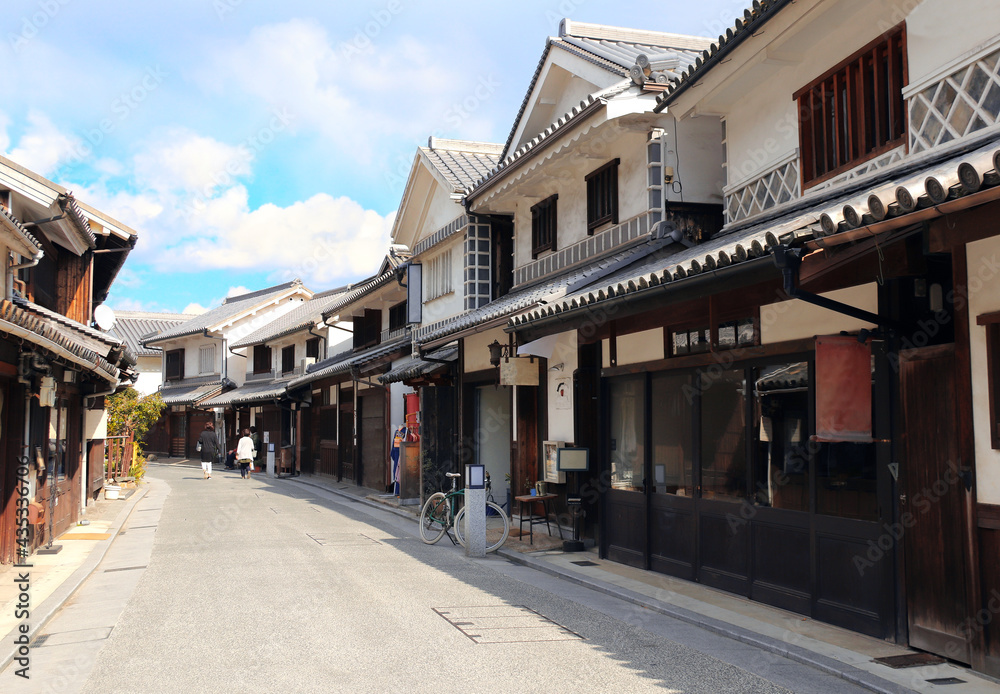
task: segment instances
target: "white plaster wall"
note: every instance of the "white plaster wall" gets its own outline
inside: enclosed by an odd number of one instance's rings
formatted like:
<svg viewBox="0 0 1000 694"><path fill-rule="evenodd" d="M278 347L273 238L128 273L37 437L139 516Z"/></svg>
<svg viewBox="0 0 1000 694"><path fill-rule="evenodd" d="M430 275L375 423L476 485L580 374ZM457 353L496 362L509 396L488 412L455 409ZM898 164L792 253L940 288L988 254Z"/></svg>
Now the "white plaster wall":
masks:
<svg viewBox="0 0 1000 694"><path fill-rule="evenodd" d="M665 358L664 345L664 332L662 327L650 330L617 336L617 364L620 366L658 360ZM610 367L610 346L609 339L604 339L602 347L602 363L604 368Z"/></svg>
<svg viewBox="0 0 1000 694"><path fill-rule="evenodd" d="M675 167L675 180L680 182L682 188L679 192L670 187L666 186L666 200L671 201L717 204L723 204L722 189L725 184L722 162L721 119L713 116L701 116L676 122L676 140L674 136L675 124L672 118L664 118L663 125L666 132L664 136L664 165Z"/></svg>
<svg viewBox="0 0 1000 694"><path fill-rule="evenodd" d="M424 282L423 297L428 296L428 288L430 279L427 260L438 257L447 249L451 249L452 287L452 292L428 301L424 300L421 324L428 325L463 312L464 308L464 257L463 252L464 234L457 234L440 247L428 252L426 258L421 258L420 262L423 263L422 282Z"/></svg>
<svg viewBox="0 0 1000 694"><path fill-rule="evenodd" d="M922 0L906 18L909 82L915 85L937 72L940 67L1000 35L1000 4L993 0Z"/></svg>
<svg viewBox="0 0 1000 694"><path fill-rule="evenodd" d="M430 235L445 226L464 213L464 207L450 198L450 191L445 191L435 177L434 181L436 185L430 202L425 220L417 236L418 240Z"/></svg>
<svg viewBox="0 0 1000 694"><path fill-rule="evenodd" d="M967 251L969 295L968 306L970 329L971 358L977 499L980 503L1000 504L1000 452L992 448L991 436L988 375L986 341L986 327L976 324L976 317L982 314L1000 310L1000 276L996 273L1000 265L1000 238L995 237L968 244Z"/></svg>
<svg viewBox="0 0 1000 694"><path fill-rule="evenodd" d="M471 335L464 339L464 372L467 373L495 368L489 362L489 344L496 340L505 345L510 337L502 330L502 326L493 329Z"/></svg>
<svg viewBox="0 0 1000 694"><path fill-rule="evenodd" d="M755 178L798 149L798 124L796 108L791 96L793 91L808 81L792 76L791 70L786 70L781 79L753 85L734 105L727 117L728 185L733 186ZM721 147L721 131L719 138Z"/></svg>
<svg viewBox="0 0 1000 694"><path fill-rule="evenodd" d="M146 356L138 358L137 368L139 371L139 376L134 386L140 395L147 395L156 392L162 384L162 356Z"/></svg>
<svg viewBox="0 0 1000 694"><path fill-rule="evenodd" d="M548 365L546 381L547 387L548 431L543 440L574 441L574 415L573 374L578 364L578 341L576 331L560 333ZM556 390L562 382L568 394L568 408L562 409L556 405L559 400ZM563 365L561 369L555 369L559 364Z"/></svg>
<svg viewBox="0 0 1000 694"><path fill-rule="evenodd" d="M412 392L412 388L401 383L390 384L388 393L390 421L388 424L391 428L387 435L390 436L395 432L396 427L404 423L404 404L403 393ZM409 356L404 359L394 362L392 367L396 367L404 361L409 361ZM389 449L391 452L391 440Z"/></svg>
<svg viewBox="0 0 1000 694"><path fill-rule="evenodd" d="M853 332L865 328L875 328L873 324L798 300L791 300L762 306L760 310L761 344L771 344L792 340L809 338L820 335L836 335L842 331ZM874 282L826 293L820 295L877 314L878 305L877 286Z"/></svg>

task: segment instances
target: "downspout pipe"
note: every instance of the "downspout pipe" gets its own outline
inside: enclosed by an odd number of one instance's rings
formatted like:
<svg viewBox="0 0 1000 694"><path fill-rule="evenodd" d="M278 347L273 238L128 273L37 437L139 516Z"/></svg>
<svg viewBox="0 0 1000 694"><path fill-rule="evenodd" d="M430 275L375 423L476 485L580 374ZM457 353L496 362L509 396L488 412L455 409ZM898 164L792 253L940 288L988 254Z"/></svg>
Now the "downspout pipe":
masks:
<svg viewBox="0 0 1000 694"><path fill-rule="evenodd" d="M13 297L13 287L14 277L17 272L22 269L26 269L38 265L44 254L44 250L39 250L37 255L31 260L17 264L10 264L6 280L5 297L9 302Z"/></svg>
<svg viewBox="0 0 1000 694"><path fill-rule="evenodd" d="M790 249L782 245L777 245L772 252L775 265L781 270L783 279L783 289L790 298L800 300L813 305L877 325L880 328L885 328L891 333L904 331L904 326L899 322L871 312L825 297L803 290L798 286L801 261L801 249Z"/></svg>

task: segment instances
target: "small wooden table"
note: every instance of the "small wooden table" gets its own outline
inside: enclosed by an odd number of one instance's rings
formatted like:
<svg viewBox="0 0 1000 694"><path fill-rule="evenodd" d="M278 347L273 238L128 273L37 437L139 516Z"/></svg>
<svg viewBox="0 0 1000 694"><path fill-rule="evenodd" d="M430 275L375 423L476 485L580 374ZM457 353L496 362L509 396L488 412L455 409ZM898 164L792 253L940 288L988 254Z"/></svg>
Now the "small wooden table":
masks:
<svg viewBox="0 0 1000 694"><path fill-rule="evenodd" d="M514 497L519 502L520 506L519 529L519 540L523 541L523 525L526 521L529 525L529 544L533 545L533 525L545 522L549 533L551 536L551 528L548 518L550 511L550 503L553 499L558 498L556 494L549 493L542 495L526 495ZM532 513L532 503L537 502L542 503L543 509L543 515L539 516ZM561 527L557 520L557 528L559 532L560 539L562 539ZM527 503L528 515L525 514L525 506Z"/></svg>

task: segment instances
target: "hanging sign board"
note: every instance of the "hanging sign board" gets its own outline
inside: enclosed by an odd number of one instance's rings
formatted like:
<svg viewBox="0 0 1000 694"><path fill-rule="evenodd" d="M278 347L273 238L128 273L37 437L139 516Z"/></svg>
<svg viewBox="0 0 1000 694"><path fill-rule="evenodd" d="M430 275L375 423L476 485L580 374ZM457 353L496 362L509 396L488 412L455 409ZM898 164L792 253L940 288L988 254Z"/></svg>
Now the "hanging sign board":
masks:
<svg viewBox="0 0 1000 694"><path fill-rule="evenodd" d="M518 357L516 358L502 358L500 365L500 384L504 386L539 386L539 361L533 357Z"/></svg>
<svg viewBox="0 0 1000 694"><path fill-rule="evenodd" d="M872 357L869 341L859 342L855 336L824 336L816 338L815 377L816 407L816 431L815 440L824 442L872 443Z"/></svg>

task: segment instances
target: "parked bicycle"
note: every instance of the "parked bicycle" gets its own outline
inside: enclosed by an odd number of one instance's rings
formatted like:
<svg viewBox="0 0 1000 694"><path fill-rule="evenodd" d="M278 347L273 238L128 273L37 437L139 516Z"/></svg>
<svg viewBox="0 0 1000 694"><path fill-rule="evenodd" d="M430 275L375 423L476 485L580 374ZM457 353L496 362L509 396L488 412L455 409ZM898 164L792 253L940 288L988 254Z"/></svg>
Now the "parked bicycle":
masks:
<svg viewBox="0 0 1000 694"><path fill-rule="evenodd" d="M434 544L453 528L458 543L465 547L466 541L465 517L467 508L463 503L465 490L457 488L457 478L461 477L461 473L446 473L446 477L451 478L451 489L446 492L437 492L427 499L420 514L419 524L421 539L428 544ZM501 507L494 502L487 500L485 509L486 539L486 551L491 553L503 545L509 534L509 519ZM486 495L490 495L491 482L487 472L486 481Z"/></svg>

